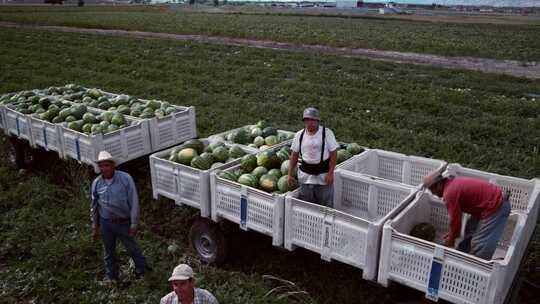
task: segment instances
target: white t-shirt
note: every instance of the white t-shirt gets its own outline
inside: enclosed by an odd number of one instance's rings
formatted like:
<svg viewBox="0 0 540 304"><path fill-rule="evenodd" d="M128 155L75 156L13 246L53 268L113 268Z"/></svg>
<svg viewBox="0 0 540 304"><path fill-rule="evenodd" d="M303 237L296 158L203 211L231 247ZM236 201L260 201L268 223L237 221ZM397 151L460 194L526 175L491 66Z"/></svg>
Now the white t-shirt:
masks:
<svg viewBox="0 0 540 304"><path fill-rule="evenodd" d="M315 134L309 135L306 129L303 137L301 150L302 154L301 156L303 161L310 164L316 164L320 163L322 143L322 126L319 126L319 128ZM325 185L326 173L315 175L310 175L298 169L298 177L299 183L308 184L318 184ZM325 150L323 156L323 161L328 159L330 152L334 151L339 148L339 146L332 131L328 128L326 128L325 139ZM292 151L296 152L300 152L300 137L303 130L299 130L295 135L291 148Z"/></svg>

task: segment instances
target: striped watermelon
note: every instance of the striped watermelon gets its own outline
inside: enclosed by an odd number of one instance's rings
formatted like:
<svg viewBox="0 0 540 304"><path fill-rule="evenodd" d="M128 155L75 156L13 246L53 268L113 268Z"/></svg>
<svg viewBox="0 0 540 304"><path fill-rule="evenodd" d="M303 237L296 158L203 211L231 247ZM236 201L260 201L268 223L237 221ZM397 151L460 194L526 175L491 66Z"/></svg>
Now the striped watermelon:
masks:
<svg viewBox="0 0 540 304"><path fill-rule="evenodd" d="M200 156L196 156L192 159L191 164L191 166L198 169L202 170L206 170L210 169L211 165L212 164Z"/></svg>
<svg viewBox="0 0 540 304"><path fill-rule="evenodd" d="M259 184L261 188L262 189L268 192L273 192L274 190L275 192L278 187L278 179L276 176L269 174L264 174L259 180Z"/></svg>
<svg viewBox="0 0 540 304"><path fill-rule="evenodd" d="M337 162L338 164L343 162L352 157L352 154L345 149L339 149L337 153Z"/></svg>
<svg viewBox="0 0 540 304"><path fill-rule="evenodd" d="M258 180L257 179L254 175L250 174L243 174L238 178L237 182L243 185L252 187L257 188L258 184Z"/></svg>
<svg viewBox="0 0 540 304"><path fill-rule="evenodd" d="M298 186L296 179L294 179L294 183L292 187L291 188L288 184L288 176L284 175L278 181L278 188L280 193L285 193L289 191L291 191L297 188Z"/></svg>
<svg viewBox="0 0 540 304"><path fill-rule="evenodd" d="M229 171L225 171L220 174L220 176L228 180L236 182L238 178L234 173Z"/></svg>
<svg viewBox="0 0 540 304"><path fill-rule="evenodd" d="M197 156L198 156L198 154L196 150L191 148L186 148L179 151L176 158L179 163L186 165L190 165L193 158Z"/></svg>
<svg viewBox="0 0 540 304"><path fill-rule="evenodd" d="M214 158L211 153L205 152L200 155L201 159L202 158L211 164L214 163Z"/></svg>
<svg viewBox="0 0 540 304"><path fill-rule="evenodd" d="M244 171L249 172L253 171L257 166L257 158L255 155L249 154L242 157L240 166Z"/></svg>
<svg viewBox="0 0 540 304"><path fill-rule="evenodd" d="M263 175L268 173L268 171L265 167L261 166L259 166L253 170L251 174L259 178Z"/></svg>
<svg viewBox="0 0 540 304"><path fill-rule="evenodd" d="M227 148L223 146L219 146L219 147L214 148L212 152L212 155L215 160L219 162L225 162L229 157L229 152Z"/></svg>
<svg viewBox="0 0 540 304"><path fill-rule="evenodd" d="M246 154L243 149L239 146L237 145L235 145L231 147L229 151L229 157L234 159L239 158L245 155Z"/></svg>
<svg viewBox="0 0 540 304"><path fill-rule="evenodd" d="M275 169L272 169L268 171L268 175L271 175L277 178L278 180L282 175L280 169L279 169L273 168Z"/></svg>

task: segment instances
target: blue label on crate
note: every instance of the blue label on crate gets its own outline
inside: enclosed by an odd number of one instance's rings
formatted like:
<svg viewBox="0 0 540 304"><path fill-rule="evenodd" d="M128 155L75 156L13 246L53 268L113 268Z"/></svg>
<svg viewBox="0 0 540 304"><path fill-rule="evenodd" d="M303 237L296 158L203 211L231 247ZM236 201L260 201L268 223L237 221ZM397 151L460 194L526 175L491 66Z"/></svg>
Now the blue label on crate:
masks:
<svg viewBox="0 0 540 304"><path fill-rule="evenodd" d="M438 294L441 276L442 274L442 261L438 259L434 258L432 262L428 285L426 296L426 298L430 300L437 301L438 299Z"/></svg>
<svg viewBox="0 0 540 304"><path fill-rule="evenodd" d="M47 137L46 128L43 128L42 131L44 140L44 144L46 148L48 146Z"/></svg>
<svg viewBox="0 0 540 304"><path fill-rule="evenodd" d="M245 195L241 195L240 198L240 227L243 229L247 229L247 198Z"/></svg>
<svg viewBox="0 0 540 304"><path fill-rule="evenodd" d="M16 117L16 124L17 134L20 138L20 128L19 119L20 118Z"/></svg>
<svg viewBox="0 0 540 304"><path fill-rule="evenodd" d="M76 149L76 153L77 159L79 162L81 159L81 154L80 149L79 140L77 137L75 140Z"/></svg>

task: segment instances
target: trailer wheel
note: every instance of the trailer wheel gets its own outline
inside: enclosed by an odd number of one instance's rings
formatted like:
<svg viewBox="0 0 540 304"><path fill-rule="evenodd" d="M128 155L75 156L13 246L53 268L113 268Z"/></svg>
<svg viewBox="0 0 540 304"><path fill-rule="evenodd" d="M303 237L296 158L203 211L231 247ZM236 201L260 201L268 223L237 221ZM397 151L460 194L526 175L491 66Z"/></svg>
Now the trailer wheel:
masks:
<svg viewBox="0 0 540 304"><path fill-rule="evenodd" d="M36 158L34 151L27 143L19 139L11 137L10 140L10 144L8 148L8 161L16 165L19 169L26 168L32 165L32 164Z"/></svg>
<svg viewBox="0 0 540 304"><path fill-rule="evenodd" d="M207 219L200 218L195 221L190 230L190 240L192 248L203 261L207 263L214 263L218 264L223 262L226 258L228 247L227 241L225 235L218 225Z"/></svg>

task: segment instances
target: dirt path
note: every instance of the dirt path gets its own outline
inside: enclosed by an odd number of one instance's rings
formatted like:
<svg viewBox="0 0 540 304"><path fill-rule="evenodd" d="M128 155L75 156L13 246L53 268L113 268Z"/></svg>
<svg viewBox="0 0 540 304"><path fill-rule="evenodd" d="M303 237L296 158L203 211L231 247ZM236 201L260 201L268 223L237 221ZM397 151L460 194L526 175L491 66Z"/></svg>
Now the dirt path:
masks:
<svg viewBox="0 0 540 304"><path fill-rule="evenodd" d="M347 48L334 47L319 45L301 45L271 41L200 35L185 35L164 33L86 28L58 26L49 26L27 25L8 22L0 22L0 27L79 33L95 34L113 36L121 36L141 38L156 38L183 41L192 41L237 46L243 46L279 50L336 55L346 57L361 58L396 63L402 63L438 67L452 69L458 69L476 71L487 73L502 74L531 79L540 79L540 62L523 62L512 60L502 60L468 57L450 57L426 54L368 49Z"/></svg>

